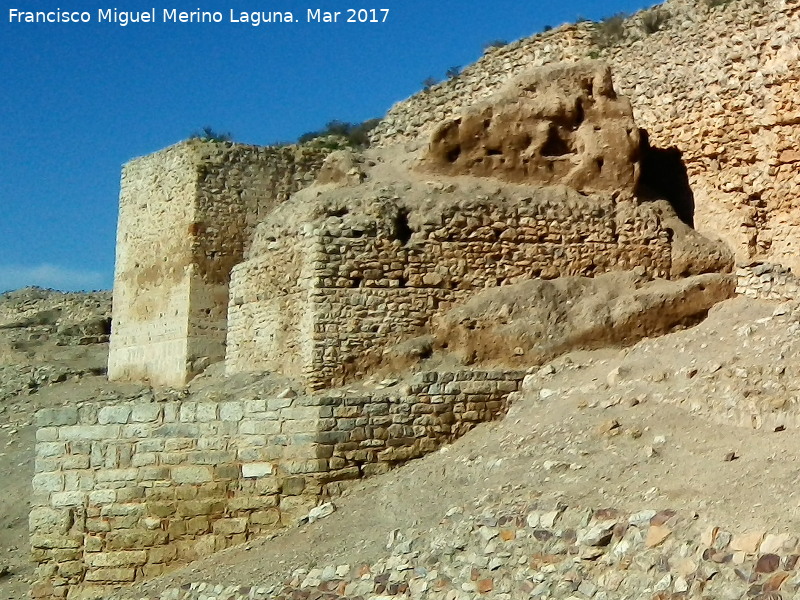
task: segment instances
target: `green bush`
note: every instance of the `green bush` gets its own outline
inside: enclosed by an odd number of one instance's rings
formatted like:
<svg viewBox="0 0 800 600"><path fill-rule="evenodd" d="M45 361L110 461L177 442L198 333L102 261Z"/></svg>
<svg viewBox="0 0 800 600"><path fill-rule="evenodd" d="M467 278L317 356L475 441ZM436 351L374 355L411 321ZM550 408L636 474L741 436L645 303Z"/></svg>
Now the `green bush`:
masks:
<svg viewBox="0 0 800 600"><path fill-rule="evenodd" d="M485 53L489 51L507 46L508 42L506 40L496 39L484 44L483 49Z"/></svg>
<svg viewBox="0 0 800 600"><path fill-rule="evenodd" d="M640 24L643 31L648 34L652 34L662 30L670 17L669 11L659 8L654 8L643 13L640 18Z"/></svg>
<svg viewBox="0 0 800 600"><path fill-rule="evenodd" d="M625 22L628 16L622 12L618 14L608 17L599 22L594 24L593 35L593 42L601 48L606 48L614 45L623 38L625 31Z"/></svg>
<svg viewBox="0 0 800 600"><path fill-rule="evenodd" d="M720 6L725 6L731 2L731 0L704 0L706 7L710 9Z"/></svg>
<svg viewBox="0 0 800 600"><path fill-rule="evenodd" d="M376 127L381 119L370 119L361 123L353 123L336 120L330 121L323 130L308 132L299 137L298 143L303 144L317 141L324 147L332 149L338 149L346 147L365 148L369 146L369 132Z"/></svg>
<svg viewBox="0 0 800 600"><path fill-rule="evenodd" d="M433 77L427 77L422 83L423 89L426 91L430 90L430 89L438 83L437 79Z"/></svg>
<svg viewBox="0 0 800 600"><path fill-rule="evenodd" d="M219 132L208 126L202 128L199 132L195 132L190 135L189 139L195 139L203 141L218 142L232 142L233 138L231 134L226 132L226 133Z"/></svg>
<svg viewBox="0 0 800 600"><path fill-rule="evenodd" d="M453 79L459 76L461 72L461 67L459 66L451 66L446 72L446 77L449 79Z"/></svg>

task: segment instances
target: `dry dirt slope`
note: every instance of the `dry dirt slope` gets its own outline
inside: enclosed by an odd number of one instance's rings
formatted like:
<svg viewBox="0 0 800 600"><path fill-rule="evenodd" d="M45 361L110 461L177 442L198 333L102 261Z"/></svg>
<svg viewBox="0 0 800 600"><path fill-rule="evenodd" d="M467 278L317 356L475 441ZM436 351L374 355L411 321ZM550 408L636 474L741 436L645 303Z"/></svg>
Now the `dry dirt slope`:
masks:
<svg viewBox="0 0 800 600"><path fill-rule="evenodd" d="M795 359L800 316L798 308L737 298L717 306L700 326L638 343L634 348L573 353L552 361L527 380L526 390L504 421L483 426L450 447L387 475L363 482L335 502L338 510L324 520L228 551L121 594L125 598L278 598L309 599L410 597L461 600L472 598L754 598L771 599L800 597L797 546L800 529L800 494L796 486L800 451L795 429L800 375Z"/></svg>

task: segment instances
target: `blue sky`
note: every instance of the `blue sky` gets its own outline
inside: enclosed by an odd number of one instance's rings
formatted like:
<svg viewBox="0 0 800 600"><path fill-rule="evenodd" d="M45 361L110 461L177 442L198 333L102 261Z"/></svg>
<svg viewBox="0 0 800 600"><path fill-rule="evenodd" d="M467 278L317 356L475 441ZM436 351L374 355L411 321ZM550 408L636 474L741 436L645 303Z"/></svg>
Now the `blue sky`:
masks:
<svg viewBox="0 0 800 600"><path fill-rule="evenodd" d="M536 2L532 1L373 0L350 3L339 0L275 0L270 2L206 0L157 0L113 3L108 0L9 0L0 11L0 72L4 75L0 93L0 241L0 292L32 284L66 290L111 288L113 277L114 247L120 166L130 159L169 146L207 125L233 134L235 140L256 145L294 140L304 132L321 128L330 120L361 121L382 115L395 103L418 91L427 77L443 78L449 66L466 66L479 58L484 44L497 38L511 41L583 16L595 20L621 11L633 12L653 3L642 0ZM155 10L159 22L164 9L219 11L225 16L222 24L152 23L121 25L96 22L99 8L129 11ZM305 22L306 10L341 11L344 20L348 7L390 9L387 21L375 24L315 24ZM92 23L9 23L11 7L24 11L89 11ZM228 23L230 7L240 11L292 11L302 22L254 25Z"/></svg>

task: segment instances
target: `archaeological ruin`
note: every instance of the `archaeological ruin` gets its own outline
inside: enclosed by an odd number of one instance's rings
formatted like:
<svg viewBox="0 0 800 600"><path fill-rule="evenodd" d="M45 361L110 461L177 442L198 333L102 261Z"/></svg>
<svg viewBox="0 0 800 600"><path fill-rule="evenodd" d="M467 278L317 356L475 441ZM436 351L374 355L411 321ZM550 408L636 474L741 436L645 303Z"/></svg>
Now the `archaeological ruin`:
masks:
<svg viewBox="0 0 800 600"><path fill-rule="evenodd" d="M396 105L373 133L373 149L360 153L313 146L260 147L190 140L126 164L122 175L108 377L117 381L146 381L158 388L180 388L215 363L231 378L270 372L293 382L282 391L250 389L235 399L177 397L158 403L95 404L40 412L31 529L33 558L39 565L35 597L79 599L102 595L111 587L154 577L173 567L298 521L312 508L359 478L377 474L450 443L479 423L503 416L526 375L526 369L493 364L452 365L364 384L367 377L388 371L396 344L430 333L450 311L486 289L507 288L529 280L633 271L645 281L722 274L694 288L692 317L734 293L734 259L768 259L790 265L796 261L797 140L800 121L796 92L800 3L780 0L770 10L710 11L683 0L671 1L673 27L598 51L587 24L570 25L491 51L463 74ZM759 284L748 270L743 285L754 294Z"/></svg>

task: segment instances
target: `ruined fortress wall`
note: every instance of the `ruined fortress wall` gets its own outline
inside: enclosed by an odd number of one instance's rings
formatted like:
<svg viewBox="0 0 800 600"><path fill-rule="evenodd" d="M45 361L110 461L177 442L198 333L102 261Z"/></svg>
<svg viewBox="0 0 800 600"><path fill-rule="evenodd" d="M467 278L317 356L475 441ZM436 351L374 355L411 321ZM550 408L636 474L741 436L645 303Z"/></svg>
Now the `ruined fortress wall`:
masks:
<svg viewBox="0 0 800 600"><path fill-rule="evenodd" d="M230 373L253 370L268 370L299 379L309 374L305 371L312 362L314 331L314 318L310 309L314 251L312 238L299 237L278 240L270 243L268 254L242 263L232 270L230 304L228 311L228 339L226 353L226 370Z"/></svg>
<svg viewBox="0 0 800 600"><path fill-rule="evenodd" d="M271 148L191 140L130 163L123 170L115 278L113 327L108 376L116 380L148 380L157 385L181 385L203 365L224 359L230 269L243 258L256 224L289 195L311 183L329 150L291 146Z"/></svg>
<svg viewBox="0 0 800 600"><path fill-rule="evenodd" d="M342 482L380 473L406 460L423 455L466 433L479 422L494 419L507 411L509 394L518 390L525 373L518 371L462 371L446 373L419 373L409 385L358 396L339 395L262 398L223 402L126 403L112 406L99 404L39 411L33 501L30 523L33 558L38 564L34 598L76 598L108 586L151 578L176 565L182 564L282 526L294 524L321 500L322 491L336 492Z"/></svg>
<svg viewBox="0 0 800 600"><path fill-rule="evenodd" d="M286 259L286 243L262 251L236 269L231 295L228 370L234 372L293 366L292 374L301 377L312 390L343 384L380 359L383 349L408 335L420 333L433 317L467 295L484 288L514 283L532 277L553 278L568 275L588 275L640 266L653 277L669 278L671 269L671 238L649 206L581 195L563 189L563 194L552 190L546 195L507 205L499 201L488 206L454 207L406 240L377 237L345 237L337 225L335 237L324 229L304 258L312 268L310 292L286 294L284 285L296 277L297 265ZM290 305L289 325L275 326L276 315ZM297 313L313 321L311 326L296 327ZM307 237L297 236L293 244L307 244ZM273 337L261 344L256 341L265 333Z"/></svg>
<svg viewBox="0 0 800 600"><path fill-rule="evenodd" d="M800 267L797 244L800 213L795 200L800 190L797 144L800 140L800 100L795 90L800 73L800 3L795 0L768 0L762 4L737 0L710 9L704 3L678 0L663 5L671 14L663 30L647 36L634 18L629 23L625 40L610 48L600 49L592 43L592 24L585 23L564 27L491 51L461 75L395 106L373 135L376 142L385 145L416 140L443 120L498 90L509 76L525 68L563 60L574 61L597 55L611 64L617 91L632 100L636 122L650 133L653 146L680 148L686 163L697 206L695 222L701 232L719 235L733 247L739 260L756 255L794 267Z"/></svg>
<svg viewBox="0 0 800 600"><path fill-rule="evenodd" d="M138 380L151 379L155 383L176 381L184 377L188 338L189 302L189 283L188 269L192 262L191 240L188 233L195 218L195 207L189 200L195 195L196 185L192 156L187 146L175 146L156 154L133 160L123 168L117 237L111 344L109 358L109 378L116 380Z"/></svg>

